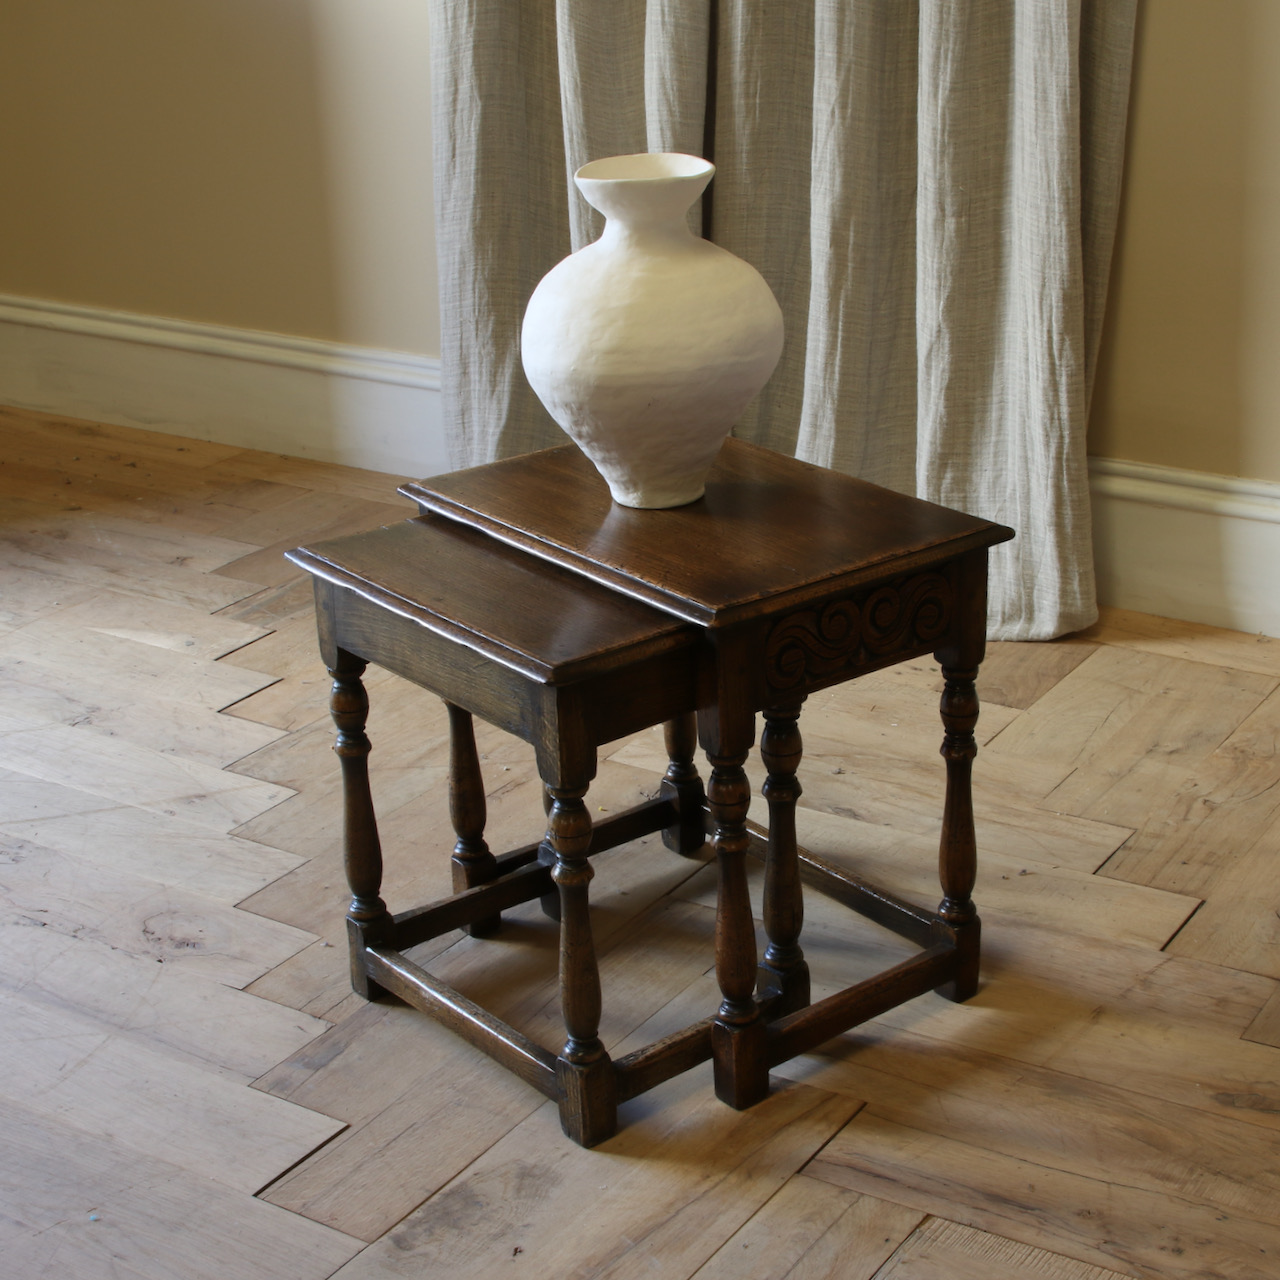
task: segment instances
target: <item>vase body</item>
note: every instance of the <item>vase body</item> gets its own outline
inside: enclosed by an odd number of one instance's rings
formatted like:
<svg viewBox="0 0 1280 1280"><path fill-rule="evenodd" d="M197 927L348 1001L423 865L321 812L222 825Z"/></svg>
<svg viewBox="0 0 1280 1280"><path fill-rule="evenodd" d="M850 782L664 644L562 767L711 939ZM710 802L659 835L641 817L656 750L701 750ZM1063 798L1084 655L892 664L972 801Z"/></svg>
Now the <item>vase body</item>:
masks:
<svg viewBox="0 0 1280 1280"><path fill-rule="evenodd" d="M694 501L703 494L706 476L729 430L772 373L783 347L782 313L768 286L753 266L689 231L686 214L715 171L710 162L691 156L654 154L617 157L584 166L574 178L587 201L607 216L603 236L558 264L537 286L527 307L522 330L522 360L527 378L549 413L593 462L619 505L661 509Z"/></svg>

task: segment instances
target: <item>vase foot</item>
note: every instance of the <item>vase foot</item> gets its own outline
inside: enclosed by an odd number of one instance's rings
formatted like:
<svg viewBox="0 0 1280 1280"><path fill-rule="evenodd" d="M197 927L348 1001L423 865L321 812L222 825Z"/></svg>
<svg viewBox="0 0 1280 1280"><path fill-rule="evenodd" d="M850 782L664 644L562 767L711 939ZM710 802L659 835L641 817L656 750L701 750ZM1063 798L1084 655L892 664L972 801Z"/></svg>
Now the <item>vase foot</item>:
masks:
<svg viewBox="0 0 1280 1280"><path fill-rule="evenodd" d="M636 509L667 509L687 505L702 498L705 492L705 485L700 485L695 489L688 489L677 491L652 491L641 493L630 491L611 490L611 496L618 505Z"/></svg>

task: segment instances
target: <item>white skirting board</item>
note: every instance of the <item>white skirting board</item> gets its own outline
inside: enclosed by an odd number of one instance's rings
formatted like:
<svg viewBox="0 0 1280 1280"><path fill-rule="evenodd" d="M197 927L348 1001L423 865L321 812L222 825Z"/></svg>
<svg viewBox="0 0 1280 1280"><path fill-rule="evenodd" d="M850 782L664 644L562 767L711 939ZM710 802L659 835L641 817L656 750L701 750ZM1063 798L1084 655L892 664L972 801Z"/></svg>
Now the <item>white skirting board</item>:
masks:
<svg viewBox="0 0 1280 1280"><path fill-rule="evenodd" d="M1134 610L1272 636L1280 636L1280 484L1103 458L1090 459L1095 549L1100 603Z"/></svg>
<svg viewBox="0 0 1280 1280"><path fill-rule="evenodd" d="M441 420L439 358L347 346L297 337L0 295L0 403L67 416L158 430L189 437L417 477L451 469Z"/></svg>
<svg viewBox="0 0 1280 1280"><path fill-rule="evenodd" d="M438 358L350 347L307 339L0 295L0 403L418 477L451 469L440 410ZM1104 604L1280 637L1280 485L1095 457L1090 464L1099 595Z"/></svg>

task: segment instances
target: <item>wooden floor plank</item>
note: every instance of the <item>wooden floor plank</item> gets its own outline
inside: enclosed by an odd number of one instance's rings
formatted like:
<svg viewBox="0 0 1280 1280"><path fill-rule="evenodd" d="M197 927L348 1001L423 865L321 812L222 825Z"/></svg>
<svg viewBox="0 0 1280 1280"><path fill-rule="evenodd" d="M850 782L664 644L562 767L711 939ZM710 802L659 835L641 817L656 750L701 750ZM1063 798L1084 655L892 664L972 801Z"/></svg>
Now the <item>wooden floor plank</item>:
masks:
<svg viewBox="0 0 1280 1280"><path fill-rule="evenodd" d="M888 758L871 751L858 751L837 740L815 736L803 715L800 722L805 751L798 774L802 806L930 840L936 846L941 830L945 777L935 746L915 758ZM974 786L978 849L998 848L1023 861L1070 867L1089 874L1097 869L1132 835L1132 828L1037 809L1034 800L1020 796L1017 784L1010 786L1004 762L990 762L980 753L976 764ZM643 733L611 752L610 760L660 775L666 763L660 728ZM756 753L747 762L747 774L758 796L766 774ZM1034 776L1036 786L1051 787L1054 783L1033 765L1020 773Z"/></svg>
<svg viewBox="0 0 1280 1280"><path fill-rule="evenodd" d="M351 990L349 966L342 929L335 924L328 927L317 940L251 983L245 990L258 997L330 1022L338 1022L353 1014L363 1001Z"/></svg>
<svg viewBox="0 0 1280 1280"><path fill-rule="evenodd" d="M1275 1130L1148 1098L1116 1086L1095 1084L1066 1073L1008 1063L991 1055L962 1053L899 1031L890 1041L841 1048L838 1056L803 1072L804 1081L867 1101L870 1114L911 1130L1001 1158L1006 1172L1032 1165L1095 1184L1094 1196L1110 1185L1148 1196L1157 1218L1128 1223L1129 1237L1139 1228L1156 1247L1170 1232L1162 1205L1172 1202L1228 1215L1256 1229L1257 1247L1268 1247L1280 1237L1275 1211L1280 1175L1274 1164ZM1099 1266L1112 1236L1098 1238L1093 1215L1076 1215L1074 1231L1064 1233L1074 1247L1055 1249ZM1055 1250L1036 1234L1045 1208L1038 1196L1030 1203L1023 1193L1012 1216L1023 1226L1005 1235ZM858 1166L867 1158L859 1123L834 1140L822 1160ZM1203 1274L1189 1249L1180 1274ZM931 1208L935 1212L991 1230L990 1225ZM1131 1265L1143 1258L1135 1252L1112 1253ZM1062 1207L1053 1230L1061 1233L1069 1220ZM853 1188L883 1194L865 1183ZM922 1179L932 1177L933 1155ZM1106 1151L1105 1167L1099 1163L1098 1152ZM1077 1199L1065 1204L1084 1209Z"/></svg>
<svg viewBox="0 0 1280 1280"><path fill-rule="evenodd" d="M34 724L57 724L84 729L142 748L176 754L218 770L252 754L279 737L282 731L273 727L222 715L193 698L190 702L172 697L131 698L107 688L95 689L90 675L77 671L73 680L64 679L59 668L57 678L50 678L40 664L0 657L0 701L10 716ZM216 697L216 687L208 693Z"/></svg>
<svg viewBox="0 0 1280 1280"><path fill-rule="evenodd" d="M48 851L73 859L89 886L101 873L118 872L159 885L187 890L228 905L236 903L300 865L301 857L252 841L217 833L202 825L108 801L78 790L0 769L0 835L7 863L16 863Z"/></svg>
<svg viewBox="0 0 1280 1280"><path fill-rule="evenodd" d="M104 591L95 593L83 603L70 602L58 611L58 622L63 625L175 651L188 657L213 662L269 634L269 628L235 620L225 614L214 614L170 604L164 601Z"/></svg>
<svg viewBox="0 0 1280 1280"><path fill-rule="evenodd" d="M1119 785L1110 788L1091 809L1095 813L1105 809L1119 820L1132 819L1135 835L1107 862L1102 874L1208 897L1213 895L1215 883L1234 866L1236 855L1254 843L1280 816L1280 693L1274 693L1262 702L1208 757L1187 767L1156 760L1142 760Z"/></svg>
<svg viewBox="0 0 1280 1280"><path fill-rule="evenodd" d="M1092 873L1101 866L1133 835L1131 826L1042 809L1038 813L1019 785L1029 773L1040 773L1037 768L1006 769L1005 765L980 756L975 763L974 796L978 849L999 849L1020 860ZM935 758L925 765L899 770L850 757L833 743L811 740L808 761L800 776L804 790L801 805L938 841L944 800L944 781ZM755 762L749 771L758 793L765 777L763 767Z"/></svg>
<svg viewBox="0 0 1280 1280"><path fill-rule="evenodd" d="M344 1133L263 1191L263 1199L301 1216L342 1229L365 1240L377 1239L543 1104L542 1096L458 1039L409 1008L363 1005L334 1030L269 1074L263 1085L306 1108L329 1107L351 1121Z"/></svg>
<svg viewBox="0 0 1280 1280"><path fill-rule="evenodd" d="M162 1159L250 1194L342 1129L341 1122L259 1092L134 1041L114 1029L0 988L0 1011L8 1028L0 1077L0 1097L94 1137L107 1138L151 1158Z"/></svg>
<svg viewBox="0 0 1280 1280"><path fill-rule="evenodd" d="M989 642L977 682L980 705L1022 709L1029 707L1092 653L1097 646L1070 637L1054 642ZM929 656L904 662L875 674L876 679L911 684L938 697L944 687L939 665ZM841 696L840 688L830 691L830 696Z"/></svg>
<svg viewBox="0 0 1280 1280"><path fill-rule="evenodd" d="M393 910L406 909L451 893L449 863L455 840L448 814L447 779L447 743L437 743L395 768L379 769L373 781L384 859L384 891ZM299 829L310 833L309 863L242 904L245 908L316 931L333 913L333 902L342 900L340 797L316 793L316 788L292 769L286 776L299 788L299 799L313 796L313 814L299 814L296 825L280 835L281 840L295 841ZM495 781L487 796L488 817L487 838L495 854L538 842L546 832L541 783L521 744L498 742L483 763ZM602 818L653 797L657 784L652 775L607 762L599 771L588 796L593 817ZM271 814L243 828L259 832ZM301 762L276 756L277 766L295 766ZM322 777L328 781L333 763L331 750ZM290 814L304 807L290 800ZM276 820L284 825L291 818L284 813ZM690 868L685 860L674 865Z"/></svg>
<svg viewBox="0 0 1280 1280"><path fill-rule="evenodd" d="M399 701L401 690L396 688L392 697L371 696L369 734L373 745L370 760L371 787L380 824L395 824L382 844L389 859L404 841L423 858L438 858L443 845L452 848L453 838L442 803L447 793L447 722L440 701L420 695ZM334 842L341 832L341 797L332 749L333 727L325 718L272 744L234 767L237 772L297 791L298 795L240 827L239 834L310 857ZM521 801L526 819L515 842L521 845L541 838L545 830L539 787L532 765L531 749L507 735L478 728L477 739L491 807L514 787L533 788ZM433 816L432 823L412 832L400 810L410 804L428 806ZM605 786L603 767L593 785L593 794ZM493 850L500 851L503 842L495 836ZM634 785L636 773L628 769L627 775Z"/></svg>
<svg viewBox="0 0 1280 1280"><path fill-rule="evenodd" d="M546 1103L405 1220L336 1274L341 1280L440 1273L456 1277L491 1277L514 1260L533 1275L584 1274L615 1279L660 1274L689 1277L768 1199L785 1178L799 1169L858 1110L855 1102L801 1087L781 1090L742 1116L715 1101L709 1090L709 1071L699 1068L646 1095L652 1104L613 1139L588 1152L562 1141L554 1106Z"/></svg>
<svg viewBox="0 0 1280 1280"><path fill-rule="evenodd" d="M4 406L0 408L0 428L10 439L23 438L29 447L40 445L51 446L58 456L79 452L84 446L94 446L109 452L117 452L130 459L161 459L195 469L216 465L244 453L237 447L159 432L149 428L102 423L36 411Z"/></svg>
<svg viewBox="0 0 1280 1280"><path fill-rule="evenodd" d="M33 723L0 713L0 768L118 802L122 800L138 808L168 816L177 816L220 832L258 816L292 794L286 788L259 782L189 759L118 740L87 727Z"/></svg>
<svg viewBox="0 0 1280 1280"><path fill-rule="evenodd" d="M1045 1058L1046 1065L1059 1072L1169 1100L1204 1112L1280 1131L1280 1062L1274 1049L1241 1040L1231 1043L1208 1031L1181 1026L1176 1018L1129 1010L1100 1009L1092 1024L1071 1036L1061 1049Z"/></svg>
<svg viewBox="0 0 1280 1280"><path fill-rule="evenodd" d="M190 468L168 472L163 488L152 489L90 473L69 474L54 462L43 465L19 462L0 453L0 494L30 498L67 512L103 512L169 528L234 538L239 524L278 502L291 501L305 491L282 485L244 481L237 477L220 477L210 471ZM9 444L0 430L0 444Z"/></svg>
<svg viewBox="0 0 1280 1280"><path fill-rule="evenodd" d="M396 497L396 491L407 477L381 472L244 449L236 455L221 461L218 467L220 474L270 479L274 482L292 484L312 491L358 497L373 501L404 501Z"/></svg>
<svg viewBox="0 0 1280 1280"><path fill-rule="evenodd" d="M1039 1156L1023 1158L902 1124L866 1108L804 1170L808 1175L1099 1267L1162 1280L1237 1280L1268 1275L1280 1248L1280 1229L1273 1218L1262 1221L1191 1195L1182 1196L1132 1185L1100 1159L1089 1176L1063 1170Z"/></svg>
<svg viewBox="0 0 1280 1280"><path fill-rule="evenodd" d="M1278 985L1268 1001L1259 1011L1255 1018L1243 1034L1246 1039L1280 1049L1280 985Z"/></svg>
<svg viewBox="0 0 1280 1280"><path fill-rule="evenodd" d="M900 1244L914 1232L924 1216L918 1211L863 1195L797 1173L695 1273L695 1280L832 1280L870 1280Z"/></svg>
<svg viewBox="0 0 1280 1280"><path fill-rule="evenodd" d="M210 611L226 606L252 593L256 588L254 582L236 579L233 574L218 575L204 574L173 565L152 566L145 576L138 573L132 557L86 543L70 547L65 541L39 534L5 533L4 556L6 563L29 573L39 573L76 587L91 587L164 600Z"/></svg>
<svg viewBox="0 0 1280 1280"><path fill-rule="evenodd" d="M7 539L16 534L32 534L65 542L72 547L91 545L137 561L144 571L154 566L173 565L202 574L257 550L257 545L206 534L186 531L112 514L67 511L13 496L0 496L0 517Z"/></svg>
<svg viewBox="0 0 1280 1280"><path fill-rule="evenodd" d="M1024 1280L1029 1276L1052 1277L1056 1280L1122 1280L1133 1274L1094 1266L938 1218L932 1218L911 1236L875 1276L873 1280Z"/></svg>
<svg viewBox="0 0 1280 1280"><path fill-rule="evenodd" d="M250 595L218 611L217 617L234 619L273 630L283 621L302 618L314 621L314 586L305 574L296 578L274 587L264 587Z"/></svg>
<svg viewBox="0 0 1280 1280"><path fill-rule="evenodd" d="M314 618L309 614L282 622L272 634L251 644L228 657L226 663L253 669L268 670L279 678L272 685L250 695L236 705L227 708L231 715L291 731L307 726L328 715L328 699L332 682L321 661L316 636ZM376 670L366 685L371 691L388 682L378 680ZM404 682L397 682L405 688L411 688Z"/></svg>
<svg viewBox="0 0 1280 1280"><path fill-rule="evenodd" d="M1234 856L1214 880L1207 900L1169 945L1170 953L1280 979L1280 873L1280 822L1274 823L1251 846L1233 851Z"/></svg>
<svg viewBox="0 0 1280 1280"><path fill-rule="evenodd" d="M275 675L253 670L246 665L212 661L181 650L145 643L77 625L57 615L31 624L0 638L0 672L20 678L25 670L35 670L44 687L62 690L74 697L120 702L131 695L135 701L161 699L217 711L276 681Z"/></svg>
<svg viewBox="0 0 1280 1280"><path fill-rule="evenodd" d="M960 1048L971 1048L1042 1066L1075 1039L1094 1037L1101 1048L1088 1065L1105 1080L1122 1081L1126 1071L1137 1088L1153 1088L1157 1095L1188 1102L1214 1080L1214 1089L1229 1090L1248 1074L1229 1075L1238 1038L1254 1023L1276 988L1273 980L1170 956L1165 952L1031 924L1010 913L987 912L979 993L963 1005L926 997L880 1016L871 1027L908 1030ZM818 896L809 896L801 941L815 978L815 989L836 990L914 953L913 947ZM1187 1035L1187 1058L1169 1052L1168 1041ZM1215 1060L1215 1069L1200 1075L1207 1055ZM1208 1055L1193 1050L1197 1043L1208 1047Z"/></svg>
<svg viewBox="0 0 1280 1280"><path fill-rule="evenodd" d="M1063 779L1044 801L1049 809L1123 823L1123 819L1102 798L1124 792L1127 776L1143 760L1156 759L1162 764L1192 765L1201 761L1223 743L1275 688L1277 678L1139 652L1129 652L1102 646L989 744L985 750L998 763L1029 755L1057 765Z"/></svg>
<svg viewBox="0 0 1280 1280"><path fill-rule="evenodd" d="M272 682L273 677L195 659L169 649L76 628L57 628L56 634L42 635L43 622L0 637L0 682L5 710L10 719L29 723L71 726L130 743L146 751L182 755L219 769L255 752L281 736L282 729L216 714L222 706Z"/></svg>
<svg viewBox="0 0 1280 1280"><path fill-rule="evenodd" d="M832 1048L830 1060L803 1073L806 1082L859 1097L890 1118L970 1143L996 1104L1005 1113L1000 1132L986 1134L987 1146L1020 1158L1036 1158L1061 1169L1092 1175L1100 1140L1105 1140L1113 1174L1130 1184L1192 1196L1267 1222L1274 1214L1280 1170L1274 1167L1275 1136L1273 1124L1254 1124L1246 1111L1237 1120L1152 1098L1128 1088L1088 1081L1065 1071L1014 1064L983 1053L952 1052L937 1042L901 1032L876 1044L853 1040Z"/></svg>
<svg viewBox="0 0 1280 1280"><path fill-rule="evenodd" d="M309 846L313 856L296 870L240 903L240 907L318 934L323 941L302 951L253 984L253 992L321 1017L332 1017L337 1006L350 1001L350 986L345 957L345 913L347 898L335 809L330 827L316 829ZM393 910L406 909L451 893L447 858L452 844L442 766L433 785L406 788L409 799L388 812L380 824L384 851L384 893ZM511 782L497 784L488 796L488 836L496 852L537 841L543 824L540 785L528 761L508 743L496 739L488 765L495 778L511 777ZM593 813L599 816L600 808L625 809L652 794L652 777L606 762L592 787ZM620 881L617 898L607 894L604 879L594 884L593 895L597 905L596 931L600 937L654 898L643 882ZM681 860L664 864L678 876L697 868ZM510 773L502 773L501 759L511 759ZM329 808L323 795L315 801L316 808ZM643 861L634 869L645 876ZM431 778L418 772L419 784Z"/></svg>
<svg viewBox="0 0 1280 1280"><path fill-rule="evenodd" d="M362 1243L270 1205L170 1161L142 1154L114 1141L86 1134L24 1108L0 1104L0 1196L6 1208L0 1222L0 1244L7 1274L22 1280L235 1280L323 1280L357 1252Z"/></svg>
<svg viewBox="0 0 1280 1280"><path fill-rule="evenodd" d="M11 631L52 613L89 601L102 594L90 585L77 585L41 572L17 568L5 560L0 566L0 633Z"/></svg>
<svg viewBox="0 0 1280 1280"><path fill-rule="evenodd" d="M366 731L373 747L369 765L375 789L399 798L398 781L436 764L447 750L448 722L443 700L393 675L371 669L363 682L369 694L370 710ZM236 771L296 790L333 790L332 783L337 776L331 751L335 730L328 717L327 713L243 763ZM533 761L532 749L510 735L477 721L475 725L477 748L487 789L491 791L503 780L498 774L509 772L502 766ZM379 802L379 813L387 813L405 800L397 798ZM432 779L424 777L406 799L426 788Z"/></svg>
<svg viewBox="0 0 1280 1280"><path fill-rule="evenodd" d="M211 495L229 482L215 479L207 467L186 465L178 452L139 452L116 441L101 438L93 433L81 434L72 440L59 433L54 423L38 431L13 430L11 420L4 424L6 470L12 465L53 469L73 481L92 481L127 487L137 493L156 495L183 494Z"/></svg>
<svg viewBox="0 0 1280 1280"><path fill-rule="evenodd" d="M284 559L284 553L303 542L312 543L363 531L402 520L415 513L412 507L392 503L394 489L383 500L373 501L328 493L309 493L237 526L237 535L262 547L228 562L216 571L231 578L251 581L266 586L279 585L299 575L296 567Z"/></svg>
<svg viewBox="0 0 1280 1280"><path fill-rule="evenodd" d="M1115 941L1162 947L1199 905L1198 899L1093 876L1075 869L1026 860L1018 850L1011 854L994 842L982 848L974 897L982 912L1014 916L1027 923L1050 929L1068 927L1074 932ZM928 908L936 907L940 894L937 876L937 841L820 811L803 809L797 812L798 839L804 848ZM759 797L752 801L751 818L767 826L768 805Z"/></svg>
<svg viewBox="0 0 1280 1280"><path fill-rule="evenodd" d="M833 740L892 758L926 759L936 754L942 731L937 678L924 688L901 680L890 669L819 693L805 702L801 722L808 735ZM974 732L980 747L1021 718L1018 709L992 702L984 707Z"/></svg>
<svg viewBox="0 0 1280 1280"><path fill-rule="evenodd" d="M980 704L985 707L994 704L1022 709L1030 707L1089 656L1097 646L1073 639L1053 643L995 642L988 644L977 682ZM937 690L941 692L941 680Z"/></svg>
<svg viewBox="0 0 1280 1280"><path fill-rule="evenodd" d="M231 907L198 893L144 880L112 867L89 864L75 856L25 842L16 848L17 858L0 867L5 913L67 936L83 936L143 958L173 966L227 986L244 987L315 940L311 933Z"/></svg>
<svg viewBox="0 0 1280 1280"><path fill-rule="evenodd" d="M1273 1049L1240 1038L1255 1021L1271 990L1270 981L1135 948L1058 936L1054 957L1055 940L1039 927L1012 927L1008 920L995 915L987 919L983 977L978 995L959 1007L936 996L921 997L831 1043L830 1056L919 1036L932 1046L927 1052L991 1055L1086 1081L1126 1089L1226 1120L1280 1130L1280 1109L1274 1106L1280 1060ZM833 926L828 915L812 912L804 941L817 999L887 967L902 956L886 947L877 957L862 930ZM810 1065L780 1067L780 1074L808 1079Z"/></svg>
<svg viewBox="0 0 1280 1280"><path fill-rule="evenodd" d="M1093 642L1206 664L1280 677L1280 642L1269 636L1223 629L1196 622L1163 618L1105 606L1100 609L1099 623L1075 635L1074 640Z"/></svg>
<svg viewBox="0 0 1280 1280"><path fill-rule="evenodd" d="M328 1024L216 982L192 976L189 969L139 956L80 934L71 936L14 915L0 918L0 985L54 1010L66 1010L85 1021L111 1029L151 1049L168 1053L247 1085L329 1028Z"/></svg>

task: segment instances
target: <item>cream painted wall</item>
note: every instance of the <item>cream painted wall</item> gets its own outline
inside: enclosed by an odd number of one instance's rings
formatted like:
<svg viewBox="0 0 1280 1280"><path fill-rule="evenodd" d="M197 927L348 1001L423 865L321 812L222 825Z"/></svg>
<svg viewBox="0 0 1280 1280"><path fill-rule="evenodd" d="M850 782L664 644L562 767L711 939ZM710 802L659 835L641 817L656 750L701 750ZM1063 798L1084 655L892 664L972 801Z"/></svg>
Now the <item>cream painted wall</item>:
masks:
<svg viewBox="0 0 1280 1280"><path fill-rule="evenodd" d="M6 195L0 201L0 293L430 355L440 351L433 221L426 5L420 0L5 0L0 6L0 158Z"/></svg>
<svg viewBox="0 0 1280 1280"><path fill-rule="evenodd" d="M1280 481L1280 0L1144 0L1139 30L1123 208L1090 430L1091 454L1229 475Z"/></svg>

